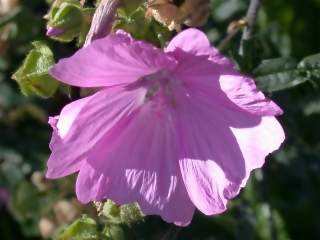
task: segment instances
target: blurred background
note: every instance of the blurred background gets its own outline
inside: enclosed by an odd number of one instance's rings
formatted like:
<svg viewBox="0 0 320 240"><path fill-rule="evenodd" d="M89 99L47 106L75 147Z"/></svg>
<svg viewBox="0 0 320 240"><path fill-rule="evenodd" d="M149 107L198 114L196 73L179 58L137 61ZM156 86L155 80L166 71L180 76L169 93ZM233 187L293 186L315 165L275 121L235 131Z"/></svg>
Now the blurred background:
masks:
<svg viewBox="0 0 320 240"><path fill-rule="evenodd" d="M191 225L186 228L179 228L162 222L160 218L152 216L127 224L120 221L113 225L116 237L105 238L97 235L86 237L71 237L67 234L57 237L59 233L82 215L87 214L94 222L94 231L102 231L108 220L99 215L94 205L82 206L76 201L74 193L74 176L56 181L48 181L43 177L49 152L48 146L51 131L47 123L48 116L58 114L62 106L70 100L65 94L58 92L52 98L26 97L21 94L18 86L11 76L22 63L31 46L31 41L44 40L54 51L55 59L72 54L76 50L75 43L62 44L49 39L45 36L46 22L43 17L49 9L48 0L0 0L0 236L1 240L63 239L203 239L207 240L222 239L260 239L264 240L309 239L320 239L320 93L320 55L314 55L320 53L320 0L272 0L264 1L258 17L254 38L246 43L244 56L238 56L241 33L237 35L223 47L223 52L234 60L243 71L256 77L258 85L280 105L286 114L279 118L286 131L287 139L281 150L269 157L263 169L254 172L247 186L236 199L231 202L228 211L220 216L207 217L197 213ZM231 23L245 16L249 2L245 0L212 0L209 20L203 28L214 45L220 44L227 35L227 30ZM91 231L88 222L85 221L76 227L83 225Z"/></svg>

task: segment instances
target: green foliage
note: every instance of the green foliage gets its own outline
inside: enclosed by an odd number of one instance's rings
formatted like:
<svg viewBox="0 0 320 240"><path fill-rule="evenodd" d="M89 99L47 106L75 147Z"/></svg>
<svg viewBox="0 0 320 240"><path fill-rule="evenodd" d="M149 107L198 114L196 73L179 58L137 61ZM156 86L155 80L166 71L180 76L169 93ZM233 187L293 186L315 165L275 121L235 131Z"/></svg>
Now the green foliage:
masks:
<svg viewBox="0 0 320 240"><path fill-rule="evenodd" d="M297 62L290 58L278 58L276 59L271 59L265 60L255 69L254 73L256 77L256 81L260 89L261 89L267 92L273 92L282 90L290 88L298 85L308 80L302 76L297 69Z"/></svg>
<svg viewBox="0 0 320 240"><path fill-rule="evenodd" d="M134 203L130 204L124 204L120 206L116 205L115 203L110 200L107 200L103 205L101 215L105 217L109 223L119 224L119 223L123 224L127 224L129 225L140 221L143 219L143 215L138 204Z"/></svg>
<svg viewBox="0 0 320 240"><path fill-rule="evenodd" d="M37 95L43 97L49 97L53 95L57 89L59 85L57 81L52 78L48 73L49 68L54 64L53 54L48 46L41 42L33 42L33 48L28 54L22 66L13 74L12 78L17 81L23 94L28 95Z"/></svg>
<svg viewBox="0 0 320 240"><path fill-rule="evenodd" d="M123 0L122 3L121 7L123 8L127 15L130 15L140 7L144 1L145 0Z"/></svg>
<svg viewBox="0 0 320 240"><path fill-rule="evenodd" d="M256 77L257 85L263 90L270 93L291 88L299 85L308 81L316 81L320 80L320 54L316 54L305 58L299 63L292 58L284 57L286 58L280 58L264 60L262 62L253 72Z"/></svg>
<svg viewBox="0 0 320 240"><path fill-rule="evenodd" d="M170 31L166 28L154 20L145 17L146 8L140 7L135 10L127 12L125 8L119 8L117 14L118 18L114 24L114 29L122 29L130 33L133 37L137 39L149 41L157 46L164 46L169 39L171 35Z"/></svg>
<svg viewBox="0 0 320 240"><path fill-rule="evenodd" d="M21 182L18 186L16 191L12 197L11 196L10 207L15 217L21 224L24 233L29 236L34 236L39 234L38 229L38 222L40 218L41 204L38 195L39 193L35 187L30 183L25 181L26 182Z"/></svg>
<svg viewBox="0 0 320 240"><path fill-rule="evenodd" d="M56 40L63 42L70 42L77 37L78 41L78 45L80 46L84 43L86 35L89 30L91 18L93 14L94 9L90 8L83 8L77 0L62 0L59 5L54 5L50 11L48 15L48 24L47 26L52 28L59 29L62 33L50 37Z"/></svg>
<svg viewBox="0 0 320 240"><path fill-rule="evenodd" d="M94 240L101 239L98 232L97 225L95 220L84 215L79 219L74 222L55 238L57 240Z"/></svg>
<svg viewBox="0 0 320 240"><path fill-rule="evenodd" d="M104 203L98 213L91 205L78 211L88 214L78 219L79 215L67 221L58 222L66 216L57 214L56 203L61 200L69 200L74 198L74 178L65 178L60 181L47 182L44 189L39 189L31 177L35 171L45 171L49 153L48 144L51 132L46 123L48 115L55 116L68 101L69 91L56 91L57 83L47 75L47 71L54 62L53 55L60 57L69 56L75 52L76 48L73 43L63 45L59 42L69 42L76 38L83 42L92 14L93 1L87 1L85 7L81 7L78 0L65 0L51 9L48 15L50 25L72 30L68 34L49 43L52 51L41 42L36 42L34 48L28 53L30 42L36 39L43 40L46 28L43 17L48 7L43 0L21 1L21 6L0 17L0 34L5 43L0 56L0 159L0 187L10 191L10 198L7 208L0 209L0 229L2 239L34 240L40 238L39 222L44 218L51 220L55 228L55 239L77 239L128 240L145 239L152 240L165 239L218 240L231 239L248 240L252 239L265 240L277 239L281 240L320 239L319 219L320 211L318 205L320 198L320 145L319 136L320 106L319 83L320 55L316 54L320 48L320 31L318 14L320 10L320 0L302 1L298 0L286 1L271 0L264 1L258 17L257 28L252 39L241 43L241 31L224 48L224 54L232 57L235 63L241 71L255 78L258 86L272 97L285 113L279 118L286 131L287 139L281 150L269 157L263 169L253 172L248 184L237 199L231 201L227 211L223 214L209 217L197 212L191 224L186 228L177 227L166 223L156 216L143 216L136 205L117 205L110 201ZM145 19L145 6L137 7L141 0L133 1L126 0L118 15L114 29L121 28L133 34L135 38L146 40L163 47L171 36L170 32L154 21ZM247 0L213 0L211 13L208 23L204 28L213 43L220 43L226 35L226 30L231 21L240 19L245 15L248 5ZM52 98L48 100L22 96L10 76L21 63L27 54L23 65L14 75L20 87L26 94ZM65 84L62 88L69 89ZM66 212L72 212L69 207ZM242 48L239 54L240 44Z"/></svg>

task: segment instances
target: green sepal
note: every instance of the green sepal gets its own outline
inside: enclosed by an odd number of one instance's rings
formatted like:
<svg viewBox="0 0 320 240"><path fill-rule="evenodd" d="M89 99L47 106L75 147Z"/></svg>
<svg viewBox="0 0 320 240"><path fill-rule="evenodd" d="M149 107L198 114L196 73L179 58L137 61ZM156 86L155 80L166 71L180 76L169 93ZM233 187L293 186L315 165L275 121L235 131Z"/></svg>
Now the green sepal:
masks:
<svg viewBox="0 0 320 240"><path fill-rule="evenodd" d="M116 224L124 223L129 225L133 223L141 221L143 218L143 214L140 209L139 205L137 203L125 204L124 204L120 206L116 204L112 201L111 200L107 200L103 205L103 209L102 210L101 215L105 217L109 223Z"/></svg>
<svg viewBox="0 0 320 240"><path fill-rule="evenodd" d="M79 1L77 0L54 0L49 11L45 16L45 19L51 19L55 16L61 5L61 4L65 3L69 3L80 7L81 6Z"/></svg>
<svg viewBox="0 0 320 240"><path fill-rule="evenodd" d="M85 215L82 216L82 217L75 221L56 237L53 239L58 240L69 240L73 239L78 240L95 240L100 239L97 227L95 220Z"/></svg>
<svg viewBox="0 0 320 240"><path fill-rule="evenodd" d="M41 42L37 41L32 43L34 48L28 53L22 65L12 76L13 79L17 81L23 94L28 96L35 95L46 98L52 96L56 91L59 85L57 81L48 74L48 70L54 63L54 57L52 52L48 46Z"/></svg>
<svg viewBox="0 0 320 240"><path fill-rule="evenodd" d="M85 36L86 36L89 30L91 19L94 12L94 8L84 8L79 4L79 0L75 2L70 0L63 2L57 6L52 8L49 15L49 20L47 26L53 28L57 28L63 30L63 33L57 36L50 36L52 39L63 42L71 42L73 39L78 38L78 45L83 44L85 40Z"/></svg>

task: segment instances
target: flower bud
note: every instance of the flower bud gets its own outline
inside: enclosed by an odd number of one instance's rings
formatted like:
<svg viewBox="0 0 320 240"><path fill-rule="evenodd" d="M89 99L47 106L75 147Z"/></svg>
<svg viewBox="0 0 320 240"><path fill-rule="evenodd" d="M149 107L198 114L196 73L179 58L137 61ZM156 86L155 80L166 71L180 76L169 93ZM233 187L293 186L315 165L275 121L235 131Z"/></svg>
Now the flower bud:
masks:
<svg viewBox="0 0 320 240"><path fill-rule="evenodd" d="M56 27L48 27L47 30L46 35L50 37L57 37L63 34L64 33L64 29L63 29Z"/></svg>
<svg viewBox="0 0 320 240"><path fill-rule="evenodd" d="M89 28L90 18L94 10L89 8L84 8L80 5L78 1L74 2L75 1L66 0L60 2L53 5L51 10L47 16L48 20L47 29L47 36L59 41L65 42L69 42L76 38L81 38L81 43Z"/></svg>

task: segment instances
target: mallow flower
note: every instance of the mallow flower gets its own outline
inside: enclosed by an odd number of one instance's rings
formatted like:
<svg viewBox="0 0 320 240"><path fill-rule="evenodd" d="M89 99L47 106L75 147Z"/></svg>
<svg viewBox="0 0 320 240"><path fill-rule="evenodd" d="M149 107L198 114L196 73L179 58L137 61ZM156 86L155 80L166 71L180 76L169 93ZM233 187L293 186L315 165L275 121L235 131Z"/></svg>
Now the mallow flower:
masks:
<svg viewBox="0 0 320 240"><path fill-rule="evenodd" d="M119 204L137 202L146 215L160 215L165 221L184 226L189 224L196 208L206 215L218 214L225 211L228 200L234 198L245 185L251 171L262 166L268 154L278 149L285 137L283 130L275 116L281 114L282 110L257 89L252 79L238 72L230 61L211 46L205 34L196 29L188 29L178 34L163 51L146 42L134 40L129 34L119 31L96 41L76 52L73 56L61 60L50 69L49 73L55 78L67 84L80 87L99 87L99 91L92 95L73 102L64 107L59 116L51 117L49 122L54 129L50 146L52 152L48 162L47 178L57 179L78 172L76 183L77 198L83 203L110 199Z"/></svg>

